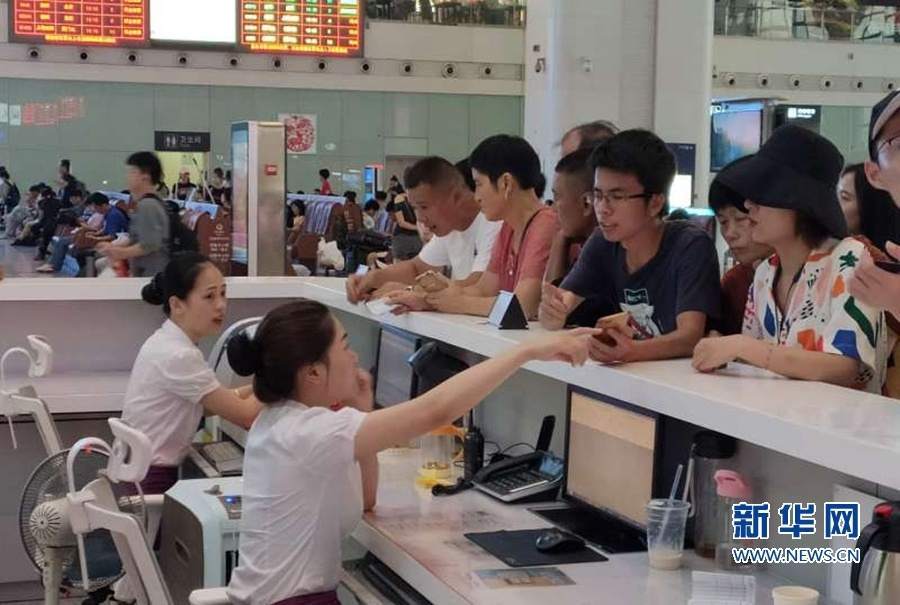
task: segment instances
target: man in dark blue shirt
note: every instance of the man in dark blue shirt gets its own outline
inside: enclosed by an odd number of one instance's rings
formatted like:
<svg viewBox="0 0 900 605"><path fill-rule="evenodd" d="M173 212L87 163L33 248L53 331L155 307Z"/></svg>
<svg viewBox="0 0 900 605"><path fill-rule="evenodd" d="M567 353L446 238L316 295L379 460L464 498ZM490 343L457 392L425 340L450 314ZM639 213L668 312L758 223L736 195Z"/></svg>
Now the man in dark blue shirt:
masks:
<svg viewBox="0 0 900 605"><path fill-rule="evenodd" d="M567 323L568 316L587 298L628 313L628 326L609 324L600 319L597 325L606 329L602 339L594 339L591 356L600 362L628 362L691 356L694 347L707 331L708 319L717 320L720 314L720 293L718 263L714 243L703 230L685 221L663 222L667 209L666 196L675 174L674 158L662 140L648 130L629 130L618 134L599 146L590 157L595 176L592 197L599 228L588 240L577 262L558 289L545 283L540 310L541 324L548 329L559 329Z"/></svg>

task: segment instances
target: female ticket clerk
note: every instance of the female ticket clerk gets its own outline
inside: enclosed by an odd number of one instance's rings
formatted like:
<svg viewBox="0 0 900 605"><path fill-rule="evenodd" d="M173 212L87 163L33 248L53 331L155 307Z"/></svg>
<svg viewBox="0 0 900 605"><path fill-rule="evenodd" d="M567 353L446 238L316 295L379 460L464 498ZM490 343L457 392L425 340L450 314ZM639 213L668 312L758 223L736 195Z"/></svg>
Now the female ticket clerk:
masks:
<svg viewBox="0 0 900 605"><path fill-rule="evenodd" d="M227 307L226 288L222 274L207 258L197 253L188 252L177 255L142 290L142 300L154 305L162 305L167 320L143 345L135 361L126 392L122 416L123 420L149 437L153 448L151 467L141 486L145 494L162 494L178 480L178 467L186 455L204 410L220 416L248 429L261 408L259 402L252 397L250 388L230 390L221 386L197 345L201 339L217 334L222 328Z"/></svg>
<svg viewBox="0 0 900 605"><path fill-rule="evenodd" d="M242 334L230 341L227 354L232 368L241 375L254 375L253 390L265 405L249 433L245 452L239 565L232 575L228 591L230 602L236 605L338 605L336 592L341 564L340 542L357 524L364 509L374 507L378 476L377 452L451 422L467 412L529 360L559 360L581 365L587 359L588 337L597 331L589 328L530 341L470 368L409 402L373 412L370 377L359 369L357 355L350 349L341 323L321 303L302 299L273 310L263 320L252 339Z"/></svg>

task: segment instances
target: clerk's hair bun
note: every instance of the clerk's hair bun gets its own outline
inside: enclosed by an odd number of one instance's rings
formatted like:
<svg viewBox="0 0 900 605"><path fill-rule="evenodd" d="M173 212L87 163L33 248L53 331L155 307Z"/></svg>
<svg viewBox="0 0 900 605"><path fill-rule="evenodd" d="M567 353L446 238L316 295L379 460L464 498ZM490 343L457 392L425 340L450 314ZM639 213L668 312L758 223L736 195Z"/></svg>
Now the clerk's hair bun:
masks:
<svg viewBox="0 0 900 605"><path fill-rule="evenodd" d="M164 277L163 272L158 272L149 283L144 286L141 292L142 298L144 301L152 305L157 306L163 305L165 301L165 296L163 286Z"/></svg>
<svg viewBox="0 0 900 605"><path fill-rule="evenodd" d="M259 343L244 330L231 338L227 345L227 355L230 367L240 376L248 376L256 374L259 370L261 366L261 352Z"/></svg>

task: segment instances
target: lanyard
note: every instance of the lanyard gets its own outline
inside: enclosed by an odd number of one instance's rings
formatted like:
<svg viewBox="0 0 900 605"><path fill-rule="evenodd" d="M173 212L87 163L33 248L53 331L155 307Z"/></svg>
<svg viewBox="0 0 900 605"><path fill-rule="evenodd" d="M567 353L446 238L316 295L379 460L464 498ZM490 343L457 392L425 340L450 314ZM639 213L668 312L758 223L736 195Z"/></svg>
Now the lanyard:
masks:
<svg viewBox="0 0 900 605"><path fill-rule="evenodd" d="M509 276L516 276L518 272L519 264L528 231L535 217L540 213L542 209L537 209L529 218L524 227L519 244L519 248L514 257L514 262L509 271Z"/></svg>

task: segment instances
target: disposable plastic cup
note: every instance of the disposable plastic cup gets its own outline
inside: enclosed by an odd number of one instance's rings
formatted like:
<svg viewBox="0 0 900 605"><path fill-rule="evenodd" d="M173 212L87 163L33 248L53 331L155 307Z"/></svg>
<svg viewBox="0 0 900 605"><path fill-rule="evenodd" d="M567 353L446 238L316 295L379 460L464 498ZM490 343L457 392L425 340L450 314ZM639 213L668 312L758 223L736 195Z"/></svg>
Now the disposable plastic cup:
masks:
<svg viewBox="0 0 900 605"><path fill-rule="evenodd" d="M663 570L675 570L680 568L682 560L686 520L690 509L690 504L681 500L656 499L650 501L647 505L647 532L649 563L651 568Z"/></svg>
<svg viewBox="0 0 900 605"><path fill-rule="evenodd" d="M775 605L817 605L819 598L819 592L811 588L799 586L781 586L773 589L772 594Z"/></svg>

